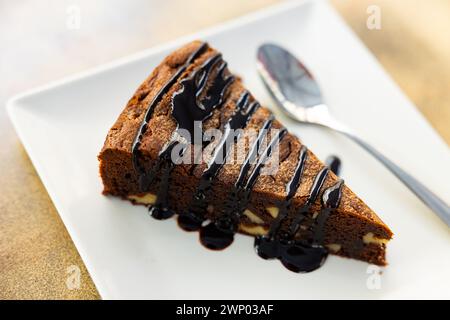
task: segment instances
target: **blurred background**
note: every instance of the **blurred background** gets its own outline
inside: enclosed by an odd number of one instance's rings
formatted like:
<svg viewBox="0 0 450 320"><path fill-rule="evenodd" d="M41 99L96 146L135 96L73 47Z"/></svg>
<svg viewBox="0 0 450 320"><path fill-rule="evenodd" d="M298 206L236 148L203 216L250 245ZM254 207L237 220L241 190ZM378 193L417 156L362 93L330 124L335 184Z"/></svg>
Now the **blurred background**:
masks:
<svg viewBox="0 0 450 320"><path fill-rule="evenodd" d="M51 81L130 54L277 3L282 0L229 0L225 1L211 0L95 0L26 0L14 1L0 0L0 120L0 268L0 298L97 299L98 294L68 234L7 117L4 106L7 99L17 93ZM450 0L329 0L346 21L445 141L450 145ZM70 264L81 267L82 281L80 290L68 290L63 280ZM370 29L366 26L371 4L380 8L381 28Z"/></svg>

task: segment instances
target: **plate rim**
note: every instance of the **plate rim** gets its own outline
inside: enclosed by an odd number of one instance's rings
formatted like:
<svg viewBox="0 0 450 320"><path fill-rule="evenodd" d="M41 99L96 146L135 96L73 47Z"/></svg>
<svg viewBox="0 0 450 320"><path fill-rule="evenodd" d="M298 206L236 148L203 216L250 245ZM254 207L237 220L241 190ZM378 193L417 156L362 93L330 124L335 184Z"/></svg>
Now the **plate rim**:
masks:
<svg viewBox="0 0 450 320"><path fill-rule="evenodd" d="M77 250L102 299L112 299L108 286L98 275L98 272L90 272L96 269L91 261L90 256L83 246L81 241L66 217L61 212L65 210L65 206L58 198L54 187L46 175L40 163L31 141L20 125L20 110L22 100L70 84L128 64L166 51L196 38L205 38L237 29L253 22L263 20L269 17L278 15L288 10L298 9L310 3L315 5L319 2L328 6L332 11L336 11L326 0L292 0L269 6L239 17L163 43L111 61L62 78L37 87L16 95L7 100L6 105L7 113L19 138L25 149L39 177L47 191ZM368 53L378 67L385 75L386 80L391 81L398 91L412 107L416 107L405 94L372 54L345 22L342 24ZM445 144L444 140L418 110L414 108L418 116L422 118L435 135ZM337 18L342 19L340 15L336 14Z"/></svg>
<svg viewBox="0 0 450 320"><path fill-rule="evenodd" d="M30 141L20 126L20 116L18 113L21 101L39 94L43 92L50 91L55 89L99 74L166 51L198 38L205 38L229 31L235 28L241 27L255 21L263 20L268 17L279 14L291 9L297 9L309 4L315 5L315 2L321 2L326 0L292 0L265 7L230 20L210 26L200 30L151 47L113 60L61 78L48 82L12 96L6 102L6 111L9 118L18 137L26 151L35 169L36 173L44 186L56 210L76 248L99 294L101 299L115 299L108 294L107 286L97 274L97 272L90 272L96 269L77 234L62 212L65 208L56 195L54 188L45 176L43 169L33 148Z"/></svg>

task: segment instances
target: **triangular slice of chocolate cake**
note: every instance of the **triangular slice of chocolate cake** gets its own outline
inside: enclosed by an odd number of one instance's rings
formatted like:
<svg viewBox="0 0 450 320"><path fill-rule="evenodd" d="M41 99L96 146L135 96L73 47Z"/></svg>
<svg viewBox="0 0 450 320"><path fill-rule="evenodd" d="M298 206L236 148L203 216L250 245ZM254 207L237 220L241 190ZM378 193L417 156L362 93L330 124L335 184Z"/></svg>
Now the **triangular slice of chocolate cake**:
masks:
<svg viewBox="0 0 450 320"><path fill-rule="evenodd" d="M128 199L135 203L150 206L151 215L158 219L165 219L176 215L179 226L188 231L199 231L201 243L212 249L222 249L231 244L236 232L254 236L256 252L262 257L268 259L278 258L289 269L299 272L311 271L321 266L328 253L361 260L380 265L386 265L385 255L386 243L392 236L392 232L363 201L358 198L343 182L293 135L288 132L273 116L269 110L261 106L245 88L239 79L231 74L220 53L204 42L194 41L170 54L152 73L137 90L109 132L99 157L104 189L103 193Z"/></svg>

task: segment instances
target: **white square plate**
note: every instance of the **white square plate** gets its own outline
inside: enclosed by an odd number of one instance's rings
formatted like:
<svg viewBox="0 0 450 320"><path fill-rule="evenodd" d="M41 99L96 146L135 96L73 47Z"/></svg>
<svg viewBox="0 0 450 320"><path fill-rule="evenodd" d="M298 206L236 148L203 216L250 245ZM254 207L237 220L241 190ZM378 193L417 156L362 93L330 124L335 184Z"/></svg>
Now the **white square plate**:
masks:
<svg viewBox="0 0 450 320"><path fill-rule="evenodd" d="M107 132L136 88L166 54L190 40L200 38L222 51L232 70L238 71L254 94L265 105L274 106L258 78L255 68L255 51L262 42L270 41L284 45L306 62L318 78L332 112L406 169L415 175L444 199L450 200L450 154L447 146L411 104L329 5L324 1L289 2L139 54L19 96L8 102L8 110L17 131L103 298L236 298L297 299L316 298L449 298L450 272L449 229L396 179L375 160L343 137L320 128L298 125L279 114L280 119L290 130L299 135L322 160L329 154L338 154L343 160L342 175L349 186L367 202L394 231L395 237L388 247L389 266L384 269L380 278L365 263L331 256L324 267L315 272L301 275L289 272L276 261L263 261L253 251L253 239L241 235L228 250L217 252L206 250L199 244L196 234L180 231L173 220L161 222L150 218L145 209L120 200L102 196L97 157Z"/></svg>

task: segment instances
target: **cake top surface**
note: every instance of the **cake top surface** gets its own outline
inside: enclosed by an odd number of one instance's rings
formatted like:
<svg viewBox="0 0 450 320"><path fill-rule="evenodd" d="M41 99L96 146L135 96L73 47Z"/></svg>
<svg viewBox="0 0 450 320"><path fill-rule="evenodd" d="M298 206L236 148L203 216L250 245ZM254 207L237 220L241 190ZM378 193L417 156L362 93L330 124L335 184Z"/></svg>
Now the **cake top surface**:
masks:
<svg viewBox="0 0 450 320"><path fill-rule="evenodd" d="M193 83L195 79L190 79L195 70L199 70L206 64L222 61L219 52L200 41L193 41L167 56L137 90L109 132L102 150L113 149L126 153L132 153L134 147L146 160L154 160L158 158L180 124L183 111L180 107L174 114L173 97L183 98L181 93L186 89L186 84ZM299 139L287 132L280 141L278 149L278 169L275 174L257 176L252 190L277 196L281 200L285 198L289 192L287 187L291 181L299 162L299 157L304 147ZM213 68L211 73L221 72L223 95L222 108L210 110L210 114L202 122L202 130L215 129L223 129L224 126L236 112L239 101L247 92L238 78L233 77L226 65L222 68ZM312 152L306 149L306 156L300 182L292 196L293 205L301 206L306 202L319 174L325 166ZM384 227L386 231L385 237L389 238L393 235L374 212L344 184L337 212L369 220ZM216 179L222 183L231 185L238 179L242 163L230 163L226 162L218 173ZM243 131L255 130L257 132L272 115L268 108L258 107L252 114ZM200 164L182 164L177 166L179 171L190 172L199 178L208 166L206 161ZM322 191L338 184L340 180L334 173L328 171L321 186ZM312 205L318 210L322 205L323 199L318 196ZM275 119L271 125L275 129L283 130L283 126ZM182 127L188 131L193 131L187 120ZM248 105L256 100L248 92ZM248 154L251 147L250 139L244 148ZM140 132L144 123L146 127L145 132ZM209 85L207 81L204 86L210 91Z"/></svg>

